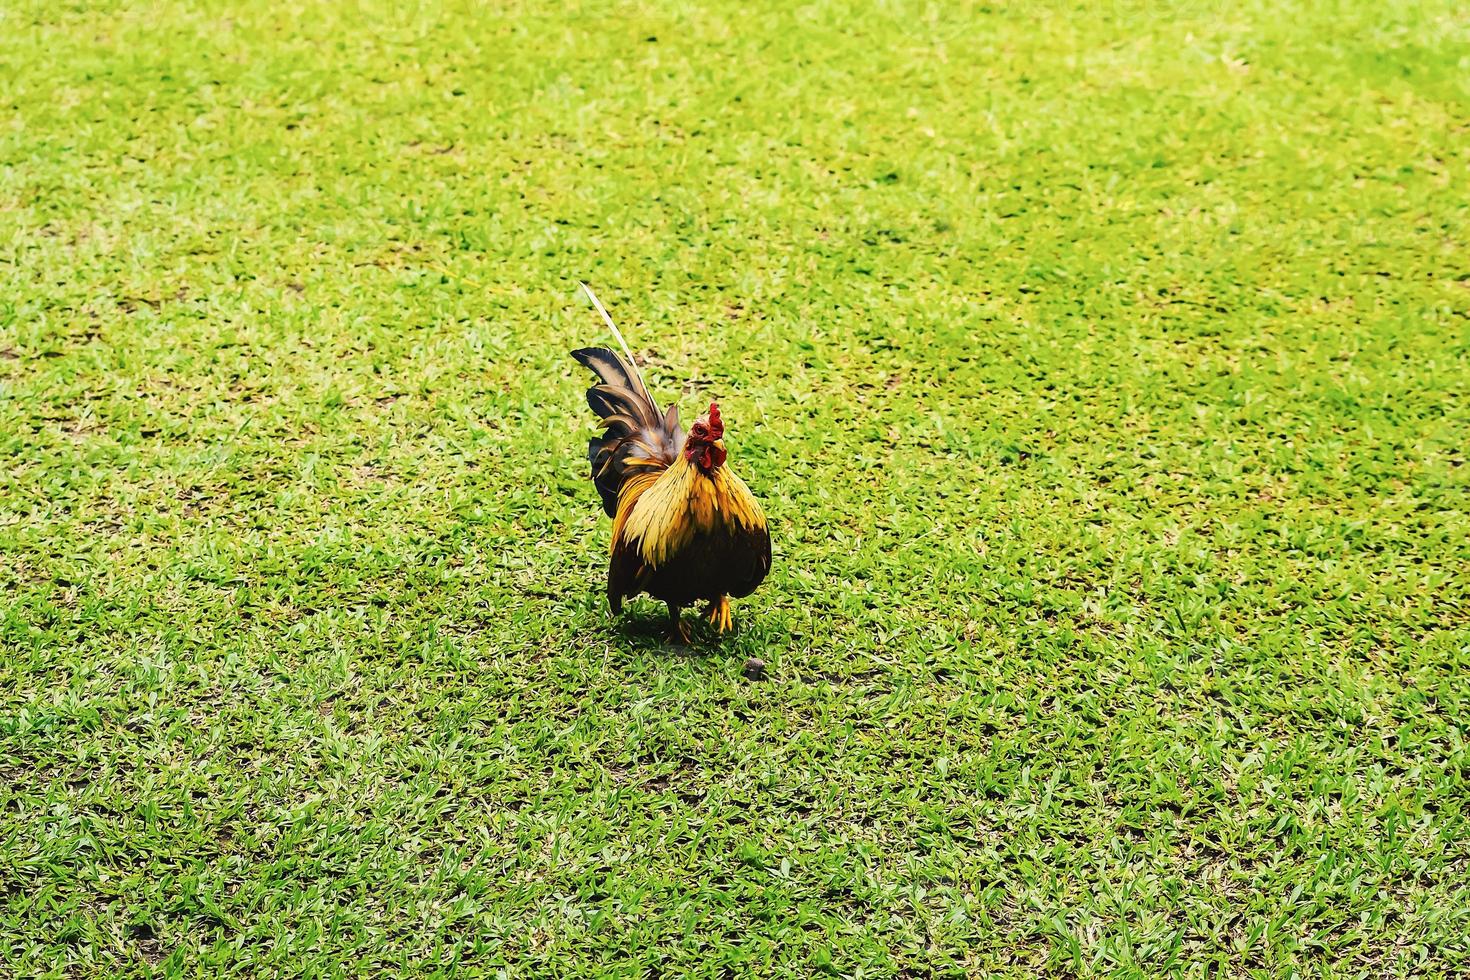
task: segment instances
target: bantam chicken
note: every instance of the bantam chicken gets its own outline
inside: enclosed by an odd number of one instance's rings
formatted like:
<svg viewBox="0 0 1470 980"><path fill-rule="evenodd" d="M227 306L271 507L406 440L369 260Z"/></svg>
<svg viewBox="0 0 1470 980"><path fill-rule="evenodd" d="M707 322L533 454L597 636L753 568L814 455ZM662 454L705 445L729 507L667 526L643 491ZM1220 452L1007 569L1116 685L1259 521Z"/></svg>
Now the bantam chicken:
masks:
<svg viewBox="0 0 1470 980"><path fill-rule="evenodd" d="M716 403L685 432L680 426L677 405L661 413L643 381L626 343L593 292L582 284L621 347L627 360L611 349L594 347L572 351L572 357L595 373L599 382L587 391L587 401L606 431L588 442L591 477L608 515L613 519L607 593L612 614L620 614L623 600L645 592L668 605L672 641L688 643L689 633L681 609L700 600L708 602L706 617L720 634L731 628L730 599L748 596L766 576L771 566L771 546L766 517L748 487L727 467L723 420Z"/></svg>

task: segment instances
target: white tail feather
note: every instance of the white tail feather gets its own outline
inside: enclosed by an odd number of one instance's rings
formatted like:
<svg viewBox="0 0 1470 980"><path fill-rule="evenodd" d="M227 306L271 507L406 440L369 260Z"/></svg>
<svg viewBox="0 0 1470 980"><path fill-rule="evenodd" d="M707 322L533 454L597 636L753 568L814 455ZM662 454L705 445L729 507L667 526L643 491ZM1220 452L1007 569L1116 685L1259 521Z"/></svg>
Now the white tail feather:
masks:
<svg viewBox="0 0 1470 980"><path fill-rule="evenodd" d="M635 360L626 342L607 311L586 282L580 282L581 286L591 300L594 306L619 344L640 387L644 396L654 408L657 415L658 408L642 377Z"/></svg>

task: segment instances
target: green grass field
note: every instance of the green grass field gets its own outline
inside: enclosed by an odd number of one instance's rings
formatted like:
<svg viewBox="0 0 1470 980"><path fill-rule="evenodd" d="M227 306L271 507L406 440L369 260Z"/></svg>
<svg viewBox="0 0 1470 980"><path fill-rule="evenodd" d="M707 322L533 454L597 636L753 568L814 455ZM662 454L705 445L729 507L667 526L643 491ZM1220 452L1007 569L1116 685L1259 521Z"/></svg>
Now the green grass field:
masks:
<svg viewBox="0 0 1470 980"><path fill-rule="evenodd" d="M0 977L286 976L1451 977L1470 969L1470 19L1462 3L1034 4L400 4L2 3L0 41ZM666 647L662 607L645 599L613 622L602 598L608 528L586 476L586 378L566 350L607 339L577 279L591 281L686 419L718 396L734 465L772 515L776 566L725 640Z"/></svg>

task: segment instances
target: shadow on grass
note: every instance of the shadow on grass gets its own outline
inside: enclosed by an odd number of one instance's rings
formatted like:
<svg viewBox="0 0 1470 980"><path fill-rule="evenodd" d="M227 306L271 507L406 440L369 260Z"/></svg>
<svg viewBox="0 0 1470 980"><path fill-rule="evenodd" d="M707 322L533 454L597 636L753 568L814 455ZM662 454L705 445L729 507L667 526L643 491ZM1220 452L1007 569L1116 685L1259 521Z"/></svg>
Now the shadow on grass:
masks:
<svg viewBox="0 0 1470 980"><path fill-rule="evenodd" d="M629 652L651 652L676 657L700 658L715 661L744 659L781 645L782 638L771 634L769 627L775 623L754 622L743 623L738 620L733 630L721 636L700 616L696 616L692 610L685 610L684 619L689 628L690 638L687 644L671 640L667 613L660 607L626 609L607 627L611 634L627 642Z"/></svg>

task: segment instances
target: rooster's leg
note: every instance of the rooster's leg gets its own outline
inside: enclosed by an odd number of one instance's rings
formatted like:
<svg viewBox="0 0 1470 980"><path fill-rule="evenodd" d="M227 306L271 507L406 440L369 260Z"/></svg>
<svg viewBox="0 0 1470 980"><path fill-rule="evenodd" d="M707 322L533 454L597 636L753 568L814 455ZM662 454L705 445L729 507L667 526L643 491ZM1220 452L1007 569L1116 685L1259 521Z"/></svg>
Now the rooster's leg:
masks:
<svg viewBox="0 0 1470 980"><path fill-rule="evenodd" d="M732 619L729 600L727 596L722 596L716 600L712 601L706 611L705 615L711 626L715 628L717 632L722 634L732 629Z"/></svg>
<svg viewBox="0 0 1470 980"><path fill-rule="evenodd" d="M681 607L670 603L668 607L670 619L670 629L669 642L681 645L687 645L690 641L689 627L683 621L681 617Z"/></svg>

